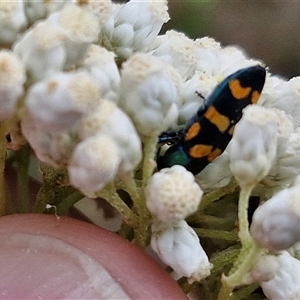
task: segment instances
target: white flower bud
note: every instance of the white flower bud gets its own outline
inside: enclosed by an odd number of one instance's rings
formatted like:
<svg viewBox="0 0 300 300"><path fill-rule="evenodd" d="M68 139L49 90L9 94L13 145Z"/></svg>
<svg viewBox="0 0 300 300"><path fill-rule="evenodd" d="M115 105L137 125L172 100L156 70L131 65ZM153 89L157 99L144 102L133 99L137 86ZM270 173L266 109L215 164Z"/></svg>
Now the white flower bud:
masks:
<svg viewBox="0 0 300 300"><path fill-rule="evenodd" d="M224 77L224 78L240 69L256 65L261 64L261 62L250 59L248 59L246 55L242 49L238 47L234 46L228 46L220 49L220 53L218 57L219 65L219 74L221 73Z"/></svg>
<svg viewBox="0 0 300 300"><path fill-rule="evenodd" d="M63 42L65 39L65 35L60 27L44 22L42 22L31 28L16 42L13 49L21 58L25 65L30 78L32 81L36 81L46 77L58 71L63 70L66 58L66 54Z"/></svg>
<svg viewBox="0 0 300 300"><path fill-rule="evenodd" d="M197 65L196 67L197 71L211 76L212 75L217 75L219 72L219 59L221 48L221 47L220 43L215 41L213 38L208 37L204 37L195 40L195 44L197 51Z"/></svg>
<svg viewBox="0 0 300 300"><path fill-rule="evenodd" d="M113 7L113 4L111 0L102 0L98 1L92 0L85 0L84 3L85 7L87 7L96 15L98 20L101 25L105 23L109 18L111 15ZM80 0L77 0L77 2L80 2Z"/></svg>
<svg viewBox="0 0 300 300"><path fill-rule="evenodd" d="M213 76L217 77L219 82L229 75L243 68L249 67L254 65L261 64L259 61L255 61L247 58L247 57L243 50L235 46L229 46L221 48L219 43L211 38L205 37L194 41L197 48L197 64L196 69L201 72L208 76Z"/></svg>
<svg viewBox="0 0 300 300"><path fill-rule="evenodd" d="M131 56L135 52L146 52L149 48L158 34L163 24L169 20L169 16L167 12L167 0L159 1L152 0L148 1L142 1L140 0L136 1L132 0L123 5L115 7L110 18L108 20L101 28L100 37L100 41L107 49L112 50L117 54L117 56L124 60Z"/></svg>
<svg viewBox="0 0 300 300"><path fill-rule="evenodd" d="M208 258L201 245L198 237L192 228L183 220L182 220L169 227L164 227L164 225L158 222L153 224L152 226L151 247L157 254L164 263L172 267L175 272L180 276L188 277L189 284L195 281L199 281L210 275L211 266L209 262Z"/></svg>
<svg viewBox="0 0 300 300"><path fill-rule="evenodd" d="M277 115L271 110L256 105L252 105L246 107L243 111L243 117L239 123L235 127L233 137L229 147L230 163L230 168L240 186L242 187L255 185L257 183L267 175L275 159L276 155L277 129Z"/></svg>
<svg viewBox="0 0 300 300"><path fill-rule="evenodd" d="M94 80L98 83L101 90L101 97L106 99L111 100L117 103L119 99L119 94L118 94L120 82L120 74L117 66L115 62L115 54L112 52L110 52L104 48L97 45L91 45L88 52L86 57L83 63L83 68L89 72Z"/></svg>
<svg viewBox="0 0 300 300"><path fill-rule="evenodd" d="M0 53L0 121L5 120L11 117L15 112L17 102L19 98L22 94L24 90L23 85L26 80L26 76L25 69L22 63L16 54L8 50L1 50Z"/></svg>
<svg viewBox="0 0 300 300"><path fill-rule="evenodd" d="M72 153L72 151L77 142L71 133L52 134L47 131L37 124L36 124L34 120L27 115L22 118L21 125L22 133L34 151L38 159L43 162L54 167L65 167L68 163Z"/></svg>
<svg viewBox="0 0 300 300"><path fill-rule="evenodd" d="M228 185L232 177L232 173L229 167L229 155L228 151L224 151L220 156L215 159L208 165L199 173L195 177L196 182L199 184L203 191L207 192L219 189Z"/></svg>
<svg viewBox="0 0 300 300"><path fill-rule="evenodd" d="M274 164L270 172L263 182L264 184L269 185L278 185L282 187L290 184L294 181L296 176L299 174L300 166L300 128L297 128L295 132L291 133L285 145L285 152L282 152L277 155L276 164Z"/></svg>
<svg viewBox="0 0 300 300"><path fill-rule="evenodd" d="M157 37L154 45L155 51L154 49L153 54L168 64L173 66L180 74L184 80L190 79L194 74L197 62L196 57L197 54L196 49L194 42L182 33L171 30L167 31L165 35L161 35Z"/></svg>
<svg viewBox="0 0 300 300"><path fill-rule="evenodd" d="M267 77L266 84L267 82L267 89L263 91L261 99L259 100L259 104L267 107L277 108L284 111L287 114L292 116L294 125L296 127L300 126L300 77L292 77L289 81L285 81L277 77Z"/></svg>
<svg viewBox="0 0 300 300"><path fill-rule="evenodd" d="M33 85L29 90L25 101L25 105L28 113L35 121L38 124L48 132L55 134L65 131L71 130L85 114L93 110L99 103L99 89L88 73L81 71L83 72L65 73L57 73L48 78Z"/></svg>
<svg viewBox="0 0 300 300"><path fill-rule="evenodd" d="M196 71L192 78L186 81L183 87L180 92L180 98L182 98L183 104L180 108L179 119L179 124L184 124L198 111L199 107L205 103L205 99L207 99L219 82L219 77L215 76L208 75L207 73L203 73L198 71Z"/></svg>
<svg viewBox="0 0 300 300"><path fill-rule="evenodd" d="M24 7L27 19L28 19L31 24L40 19L42 19L48 16L49 14L62 8L66 3L70 2L70 0L59 0L61 1L53 0L42 1L32 0L27 0L25 1L24 2Z"/></svg>
<svg viewBox="0 0 300 300"><path fill-rule="evenodd" d="M62 29L66 36L64 43L65 50L67 55L65 65L65 69L68 69L78 65L84 58L92 42L98 40L98 34L100 29L100 25L98 21L96 16L87 8L80 6L72 4L67 5L60 11L50 14L46 22L58 26Z"/></svg>
<svg viewBox="0 0 300 300"><path fill-rule="evenodd" d="M300 204L299 200L300 190L300 182L299 177L297 178L296 185L290 188L282 190L262 205L254 212L250 231L253 237L259 245L272 251L277 251L287 249L292 246L300 240Z"/></svg>
<svg viewBox="0 0 300 300"><path fill-rule="evenodd" d="M0 4L0 45L4 45L7 46L12 44L16 39L21 31L27 26L27 22L26 17L24 11L24 1L1 1Z"/></svg>
<svg viewBox="0 0 300 300"><path fill-rule="evenodd" d="M123 64L123 68L121 74L121 81L122 97L120 105L128 114L134 122L139 133L146 136L156 135L170 127L177 120L178 114L178 108L177 101L178 97L177 88L168 73L166 65L156 58L148 54L135 54Z"/></svg>
<svg viewBox="0 0 300 300"><path fill-rule="evenodd" d="M251 274L254 280L259 282L261 286L266 297L271 300L294 300L299 299L300 295L300 262L296 259L291 256L287 251L283 251L274 255L264 255L259 258L252 270Z"/></svg>
<svg viewBox="0 0 300 300"><path fill-rule="evenodd" d="M175 165L172 167L163 169L152 175L145 190L146 200L146 204L150 212L158 219L162 222L169 223L176 222L185 218L189 215L197 210L203 193L199 186L195 183L195 179L193 175L183 167L179 165Z"/></svg>
<svg viewBox="0 0 300 300"><path fill-rule="evenodd" d="M114 179L117 173L118 167L121 159L118 152L118 148L115 143L110 137L101 134L101 135L92 136L79 143L74 149L68 169L69 176L71 185L77 188L87 195L91 196L91 195L104 187L108 183Z"/></svg>
<svg viewBox="0 0 300 300"><path fill-rule="evenodd" d="M118 171L118 175L121 175L133 170L140 161L142 156L141 141L130 119L117 105L110 101L102 100L101 104L96 108L94 112L89 114L84 118L82 120L78 127L78 134L80 139L85 139L91 136L99 134L104 134L111 137L114 141L118 149L121 162Z"/></svg>

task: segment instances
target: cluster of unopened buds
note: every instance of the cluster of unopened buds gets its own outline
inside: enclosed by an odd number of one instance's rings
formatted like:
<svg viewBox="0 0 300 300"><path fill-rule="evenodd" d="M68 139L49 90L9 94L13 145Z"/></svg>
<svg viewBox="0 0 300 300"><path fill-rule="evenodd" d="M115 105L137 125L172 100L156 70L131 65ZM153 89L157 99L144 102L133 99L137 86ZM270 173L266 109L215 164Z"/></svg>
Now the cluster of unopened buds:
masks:
<svg viewBox="0 0 300 300"><path fill-rule="evenodd" d="M109 0L93 1L0 1L0 86L1 158L8 150L22 152L29 144L40 164L44 180L34 211L44 211L53 204L62 212L84 196L92 198L103 197L122 214L125 224L119 234L132 231L136 245L144 248L149 244L163 262L174 270L178 277L187 277L190 290L205 281L202 292L214 294L221 299L228 299L235 287L242 300L260 286L269 299L300 299L300 256L297 250L300 234L300 144L300 76L289 80L267 73L264 87L256 105L248 105L243 111L243 117L236 125L232 139L225 151L195 176L184 167L176 164L156 172L157 151L164 151L158 143L160 134L170 129L175 130L197 112L218 84L228 76L241 69L258 65L264 66L262 62L248 58L242 50L235 47L223 47L212 38L205 37L192 40L182 33L171 30L160 35L162 25L169 20L167 1L132 0L124 4L116 4ZM248 207L254 198L259 199L259 207L255 210L249 227ZM55 200L50 194L51 189L64 192L55 193ZM2 215L5 209L2 193L1 205ZM216 288L216 277L221 278ZM126 191L125 198L120 191Z"/></svg>

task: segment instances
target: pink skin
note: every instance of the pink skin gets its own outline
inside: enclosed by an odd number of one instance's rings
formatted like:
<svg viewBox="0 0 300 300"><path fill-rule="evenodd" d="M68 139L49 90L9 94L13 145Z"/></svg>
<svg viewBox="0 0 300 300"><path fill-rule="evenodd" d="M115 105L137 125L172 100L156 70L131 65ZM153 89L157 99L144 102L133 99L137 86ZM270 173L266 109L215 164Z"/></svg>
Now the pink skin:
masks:
<svg viewBox="0 0 300 300"><path fill-rule="evenodd" d="M57 218L53 215L29 214L21 214L0 217L0 299L151 299L188 299L176 283L155 261L142 251L118 235L82 221L66 217Z"/></svg>

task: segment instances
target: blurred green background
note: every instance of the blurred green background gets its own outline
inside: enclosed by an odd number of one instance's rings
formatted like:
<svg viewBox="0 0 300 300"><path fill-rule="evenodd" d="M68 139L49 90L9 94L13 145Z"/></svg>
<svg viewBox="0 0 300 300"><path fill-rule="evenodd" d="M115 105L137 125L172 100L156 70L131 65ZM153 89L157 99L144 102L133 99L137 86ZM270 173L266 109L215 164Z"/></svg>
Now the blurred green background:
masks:
<svg viewBox="0 0 300 300"><path fill-rule="evenodd" d="M197 0L191 1L177 0L169 0L169 12L172 19L164 26L164 30L171 29L175 29L183 32L191 38L196 38L205 36L209 36L214 38L224 46L229 45L237 45L243 48L248 54L251 57L263 60L269 67L271 72L279 74L289 78L293 76L300 75L300 1L291 1L259 0L255 1L249 0L232 1L228 0L216 1L203 1Z"/></svg>

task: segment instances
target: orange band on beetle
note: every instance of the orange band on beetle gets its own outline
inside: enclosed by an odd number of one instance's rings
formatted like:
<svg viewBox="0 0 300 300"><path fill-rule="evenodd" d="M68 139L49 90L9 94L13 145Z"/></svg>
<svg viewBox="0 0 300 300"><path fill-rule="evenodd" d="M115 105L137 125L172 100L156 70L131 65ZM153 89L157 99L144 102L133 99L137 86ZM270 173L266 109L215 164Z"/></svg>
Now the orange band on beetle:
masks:
<svg viewBox="0 0 300 300"><path fill-rule="evenodd" d="M229 118L226 116L219 113L214 106L211 106L204 115L206 119L207 119L216 126L217 126L218 130L223 133L224 132L227 130L231 123Z"/></svg>
<svg viewBox="0 0 300 300"><path fill-rule="evenodd" d="M196 136L197 136L200 131L201 127L200 123L198 122L197 122L193 124L188 130L185 136L184 140L186 141L190 140Z"/></svg>
<svg viewBox="0 0 300 300"><path fill-rule="evenodd" d="M222 154L223 151L221 149L217 148L215 149L211 152L209 154L207 158L207 159L210 163L212 161L221 154Z"/></svg>
<svg viewBox="0 0 300 300"><path fill-rule="evenodd" d="M212 151L212 147L211 145L197 144L189 149L189 154L194 158L200 158L208 156L211 152Z"/></svg>
<svg viewBox="0 0 300 300"><path fill-rule="evenodd" d="M236 125L232 125L228 131L228 134L233 135L235 126Z"/></svg>
<svg viewBox="0 0 300 300"><path fill-rule="evenodd" d="M255 89L252 93L251 100L252 104L256 104L257 103L260 96L260 93L257 91Z"/></svg>
<svg viewBox="0 0 300 300"><path fill-rule="evenodd" d="M238 79L234 79L229 82L229 87L231 92L235 99L240 100L246 98L250 93L252 89L250 88L252 87L242 87L239 80Z"/></svg>

